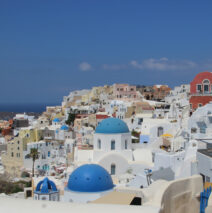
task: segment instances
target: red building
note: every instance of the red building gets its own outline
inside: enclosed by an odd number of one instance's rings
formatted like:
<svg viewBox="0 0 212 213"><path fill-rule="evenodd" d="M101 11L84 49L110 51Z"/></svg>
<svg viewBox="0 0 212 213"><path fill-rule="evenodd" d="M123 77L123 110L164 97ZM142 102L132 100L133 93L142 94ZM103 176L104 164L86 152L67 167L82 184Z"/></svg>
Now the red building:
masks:
<svg viewBox="0 0 212 213"><path fill-rule="evenodd" d="M2 136L10 135L11 133L11 127L7 127L3 129L2 130L1 132Z"/></svg>
<svg viewBox="0 0 212 213"><path fill-rule="evenodd" d="M109 116L105 114L96 114L96 119L97 125L103 120L110 117L111 116Z"/></svg>
<svg viewBox="0 0 212 213"><path fill-rule="evenodd" d="M193 80L190 84L190 100L189 100L192 111L196 110L197 108L205 105L211 101L212 101L212 73L210 72L204 72L197 74Z"/></svg>

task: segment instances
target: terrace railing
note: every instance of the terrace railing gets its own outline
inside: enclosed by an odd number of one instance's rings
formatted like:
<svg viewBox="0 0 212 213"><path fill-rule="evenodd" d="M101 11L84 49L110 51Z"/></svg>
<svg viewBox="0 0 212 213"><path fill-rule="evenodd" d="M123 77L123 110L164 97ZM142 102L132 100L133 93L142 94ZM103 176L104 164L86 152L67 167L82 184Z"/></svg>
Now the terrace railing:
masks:
<svg viewBox="0 0 212 213"><path fill-rule="evenodd" d="M205 213L205 210L208 205L208 200L210 196L212 190L211 186L209 187L202 192L201 191L200 198L200 213Z"/></svg>

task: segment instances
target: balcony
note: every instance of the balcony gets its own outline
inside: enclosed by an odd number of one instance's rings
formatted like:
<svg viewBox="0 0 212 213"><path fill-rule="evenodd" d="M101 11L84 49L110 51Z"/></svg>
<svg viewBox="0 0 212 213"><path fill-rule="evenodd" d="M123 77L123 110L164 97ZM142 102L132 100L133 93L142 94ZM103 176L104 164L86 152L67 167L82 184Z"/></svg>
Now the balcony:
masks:
<svg viewBox="0 0 212 213"><path fill-rule="evenodd" d="M190 96L212 96L212 92L200 92L198 93L190 94Z"/></svg>

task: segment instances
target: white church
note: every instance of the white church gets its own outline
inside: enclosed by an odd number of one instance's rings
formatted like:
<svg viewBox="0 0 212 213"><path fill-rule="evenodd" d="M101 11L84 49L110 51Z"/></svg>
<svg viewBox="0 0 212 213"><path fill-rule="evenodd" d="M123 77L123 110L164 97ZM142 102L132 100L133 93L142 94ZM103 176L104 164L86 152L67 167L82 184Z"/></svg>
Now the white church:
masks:
<svg viewBox="0 0 212 213"><path fill-rule="evenodd" d="M106 118L98 125L94 134L93 150L81 150L76 147L74 156L75 156L74 162L77 166L88 163L95 163L100 165L108 171L112 175L118 175L126 173L128 170L138 166L138 162L141 167L149 167L149 168L153 166L152 159L152 155L151 150L141 149L137 149L133 151L132 148L131 134L126 123L120 119L114 118Z"/></svg>

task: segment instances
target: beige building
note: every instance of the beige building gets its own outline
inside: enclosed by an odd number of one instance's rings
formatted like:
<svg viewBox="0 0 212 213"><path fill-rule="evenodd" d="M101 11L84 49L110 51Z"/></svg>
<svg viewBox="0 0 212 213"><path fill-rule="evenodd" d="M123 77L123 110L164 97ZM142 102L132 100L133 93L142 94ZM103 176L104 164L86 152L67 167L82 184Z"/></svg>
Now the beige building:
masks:
<svg viewBox="0 0 212 213"><path fill-rule="evenodd" d="M125 114L125 118L131 118L132 115L135 114L135 108L137 107L133 106L129 106L131 107L127 107L127 112Z"/></svg>
<svg viewBox="0 0 212 213"><path fill-rule="evenodd" d="M75 131L78 131L82 128L83 124L83 119L79 118L78 118L74 120L74 127Z"/></svg>
<svg viewBox="0 0 212 213"><path fill-rule="evenodd" d="M150 105L148 102L144 102L138 101L140 102L135 102L134 101L133 106L135 106L135 114L144 113L149 112L147 113L152 113L154 110L155 109L151 106Z"/></svg>
<svg viewBox="0 0 212 213"><path fill-rule="evenodd" d="M90 92L82 96L82 103L86 104L94 102L99 102L103 100L103 99L107 97L108 99L111 95L112 96L113 91L113 87L111 86L106 85L101 87L93 87Z"/></svg>
<svg viewBox="0 0 212 213"><path fill-rule="evenodd" d="M23 128L19 133L18 137L14 137L7 141L7 152L2 154L2 164L4 165L6 173L10 174L13 177L20 177L24 169L23 164L24 166L24 159L23 152L27 147L27 143L31 142L35 142L41 140L42 136L42 131L37 129Z"/></svg>
<svg viewBox="0 0 212 213"><path fill-rule="evenodd" d="M50 118L49 120L46 116L40 116L37 120L37 122L36 127L39 128L49 126L50 122Z"/></svg>
<svg viewBox="0 0 212 213"><path fill-rule="evenodd" d="M2 163L4 166L6 173L10 174L13 177L19 177L21 174L22 169L23 165L23 142L21 138L19 137L15 137L11 140L7 141L7 152L2 154Z"/></svg>
<svg viewBox="0 0 212 213"><path fill-rule="evenodd" d="M97 123L96 114L92 114L88 115L88 125L94 127L98 126L97 125Z"/></svg>

